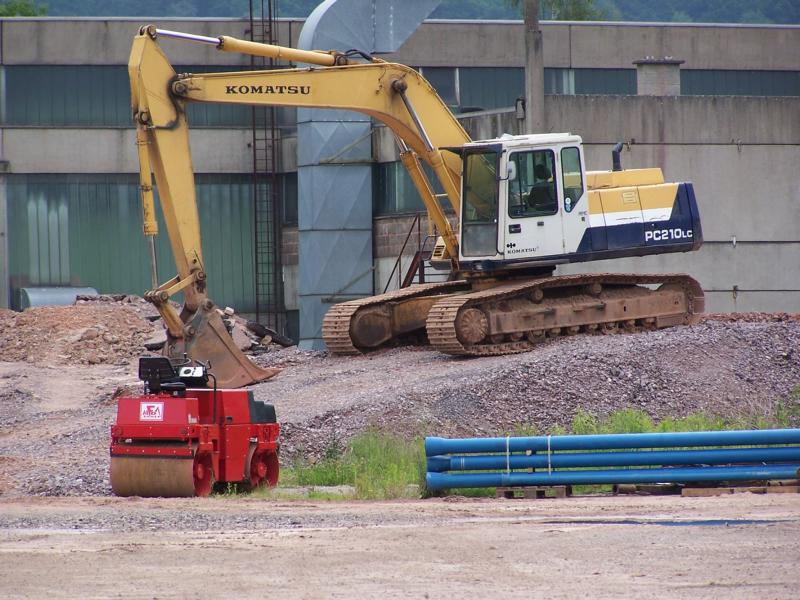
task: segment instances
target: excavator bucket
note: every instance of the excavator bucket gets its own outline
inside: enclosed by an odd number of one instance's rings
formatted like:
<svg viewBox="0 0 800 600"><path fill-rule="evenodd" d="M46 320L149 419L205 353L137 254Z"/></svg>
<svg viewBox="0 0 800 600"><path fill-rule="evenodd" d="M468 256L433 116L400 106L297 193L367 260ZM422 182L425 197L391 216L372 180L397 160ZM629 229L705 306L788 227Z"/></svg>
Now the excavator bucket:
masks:
<svg viewBox="0 0 800 600"><path fill-rule="evenodd" d="M220 388L239 388L266 380L276 375L281 370L273 368L262 369L249 360L235 345L214 305L209 308L201 307L194 314L182 315L182 319L186 324L184 328L185 338L175 338L168 333L164 354L170 358L180 362L186 355L191 359L210 363L210 372L216 379L216 385Z"/></svg>

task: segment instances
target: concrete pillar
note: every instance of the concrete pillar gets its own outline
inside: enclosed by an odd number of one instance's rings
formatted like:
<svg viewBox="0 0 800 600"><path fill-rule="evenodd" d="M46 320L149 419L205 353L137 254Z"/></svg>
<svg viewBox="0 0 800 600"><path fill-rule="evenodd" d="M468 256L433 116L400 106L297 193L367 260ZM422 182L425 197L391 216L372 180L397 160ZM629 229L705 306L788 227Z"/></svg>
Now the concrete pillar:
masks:
<svg viewBox="0 0 800 600"><path fill-rule="evenodd" d="M5 174L0 174L0 308L10 308L10 302L9 270L8 235L7 202L7 178ZM0 170L7 162L0 160Z"/></svg>
<svg viewBox="0 0 800 600"><path fill-rule="evenodd" d="M542 32L539 26L539 0L525 0L524 7L525 46L526 50L525 65L525 92L524 133L533 134L546 132L544 112L544 71L542 37Z"/></svg>
<svg viewBox="0 0 800 600"><path fill-rule="evenodd" d="M637 95L670 96L677 96L681 94L680 75L680 65L685 61L669 57L659 58L647 57L632 62L637 68Z"/></svg>

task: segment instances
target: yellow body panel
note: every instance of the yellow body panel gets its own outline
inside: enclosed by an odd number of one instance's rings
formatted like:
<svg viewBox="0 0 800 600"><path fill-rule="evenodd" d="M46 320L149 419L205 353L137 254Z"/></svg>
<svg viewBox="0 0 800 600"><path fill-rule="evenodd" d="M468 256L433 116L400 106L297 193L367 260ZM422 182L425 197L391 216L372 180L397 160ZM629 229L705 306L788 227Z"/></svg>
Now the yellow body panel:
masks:
<svg viewBox="0 0 800 600"><path fill-rule="evenodd" d="M671 209L675 202L677 195L678 183L663 183L659 185L649 185L634 187L624 187L613 189L590 190L588 194L589 200L589 214L596 214L654 209Z"/></svg>
<svg viewBox="0 0 800 600"><path fill-rule="evenodd" d="M660 185L646 186L639 187L639 196L641 204L643 210L663 208L671 208L677 199L678 183L665 183Z"/></svg>
<svg viewBox="0 0 800 600"><path fill-rule="evenodd" d="M589 190L598 189L615 188L659 184L664 183L664 179L663 174L660 168L645 168L641 169L631 169L619 171L586 171L587 187Z"/></svg>

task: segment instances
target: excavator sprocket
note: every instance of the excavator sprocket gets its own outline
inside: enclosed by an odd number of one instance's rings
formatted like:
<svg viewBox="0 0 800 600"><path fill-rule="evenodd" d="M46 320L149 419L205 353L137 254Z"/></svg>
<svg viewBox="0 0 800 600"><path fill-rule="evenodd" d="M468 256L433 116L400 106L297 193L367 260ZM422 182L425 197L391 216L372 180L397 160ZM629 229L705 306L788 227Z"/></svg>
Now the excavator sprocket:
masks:
<svg viewBox="0 0 800 600"><path fill-rule="evenodd" d="M447 354L482 356L525 352L546 337L576 334L582 332L612 332L621 327L625 330L652 329L696 322L704 308L704 294L698 282L687 275L588 274L559 276L513 281L475 292L443 298L430 309L426 325L429 340L436 349ZM644 286L659 286L655 290Z"/></svg>
<svg viewBox="0 0 800 600"><path fill-rule="evenodd" d="M328 350L335 355L356 355L378 347L400 336L423 328L428 311L442 296L470 290L469 284L464 281L453 281L417 285L370 297L340 303L333 306L324 317L322 328L322 335Z"/></svg>

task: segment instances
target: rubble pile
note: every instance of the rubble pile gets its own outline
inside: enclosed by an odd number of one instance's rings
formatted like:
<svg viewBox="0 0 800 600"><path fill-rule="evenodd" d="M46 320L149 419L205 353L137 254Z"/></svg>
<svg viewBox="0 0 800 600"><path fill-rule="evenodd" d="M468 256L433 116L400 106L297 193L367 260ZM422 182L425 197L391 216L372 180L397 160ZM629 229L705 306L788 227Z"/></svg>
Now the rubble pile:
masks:
<svg viewBox="0 0 800 600"><path fill-rule="evenodd" d="M159 325L148 319L147 302L127 296L123 301L92 301L78 300L76 305L30 308L22 312L0 311L0 355L3 361L22 361L30 363L56 365L79 364L127 364L129 360L142 354L144 341L151 337Z"/></svg>
<svg viewBox="0 0 800 600"><path fill-rule="evenodd" d="M106 294L94 296L78 296L74 305L66 306L30 308L21 313L0 308L0 360L12 362L20 361L38 364L64 365L69 364L124 364L149 352L160 352L166 341L166 333L159 315L154 306L138 296L121 294ZM283 347L292 345L293 341L258 323L241 318L230 309L219 311L237 346L249 354L258 355Z"/></svg>

